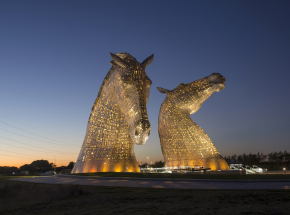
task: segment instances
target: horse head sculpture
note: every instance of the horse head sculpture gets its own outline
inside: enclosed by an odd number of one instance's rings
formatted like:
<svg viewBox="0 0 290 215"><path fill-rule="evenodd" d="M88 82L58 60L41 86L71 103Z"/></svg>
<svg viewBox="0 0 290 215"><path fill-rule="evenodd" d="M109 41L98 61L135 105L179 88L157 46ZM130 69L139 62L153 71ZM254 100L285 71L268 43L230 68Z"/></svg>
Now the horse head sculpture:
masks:
<svg viewBox="0 0 290 215"><path fill-rule="evenodd" d="M109 172L107 171L117 172L124 171L139 172L139 168L134 153L134 144L144 145L150 134L151 128L148 118L146 106L149 98L150 87L152 83L146 74L145 69L153 60L153 54L141 63L140 63L128 53L120 53L112 54L111 52L112 62L111 60L112 67L105 78L93 107L89 118L86 135L76 164L72 172L76 173L81 172Z"/></svg>
<svg viewBox="0 0 290 215"><path fill-rule="evenodd" d="M180 109L189 110L190 114L197 112L200 108L205 100L211 96L214 92L218 92L225 88L225 83L226 79L222 75L218 73L212 73L211 75L190 83L186 84L182 83L177 86L174 90L168 90L158 87L158 89L161 93L170 94L173 100Z"/></svg>
<svg viewBox="0 0 290 215"><path fill-rule="evenodd" d="M111 53L113 60L111 63L116 70L116 80L113 80L117 83L115 87L116 89L116 94L119 106L121 111L124 115L129 126L129 133L132 140L135 144L144 145L150 134L151 128L148 118L146 106L149 98L150 88L152 82L146 74L145 69L153 60L153 54L146 59L140 64L136 59L131 56L127 54L117 54L115 55ZM122 56L124 60L121 58Z"/></svg>
<svg viewBox="0 0 290 215"><path fill-rule="evenodd" d="M159 92L167 94L167 96L161 106L158 121L159 125L158 128L162 151L164 156L165 162L168 167L191 166L202 166L213 170L222 169L227 169L230 167L217 151L212 142L205 132L194 122L191 120L190 115L198 111L206 99L208 99L214 92L218 92L225 88L225 83L226 79L218 73L214 73L208 76L187 84L181 84L172 90L168 90L158 87Z"/></svg>

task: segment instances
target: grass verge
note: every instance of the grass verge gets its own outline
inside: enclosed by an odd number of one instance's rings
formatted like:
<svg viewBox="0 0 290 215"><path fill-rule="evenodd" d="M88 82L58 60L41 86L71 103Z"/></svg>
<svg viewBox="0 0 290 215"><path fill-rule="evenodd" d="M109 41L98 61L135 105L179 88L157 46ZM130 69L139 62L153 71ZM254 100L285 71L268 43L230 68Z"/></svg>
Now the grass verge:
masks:
<svg viewBox="0 0 290 215"><path fill-rule="evenodd" d="M224 214L289 214L290 190L189 190L167 189L137 188L115 187L80 186L68 185L68 186L53 184L37 184L24 182L8 181L9 177L0 177L0 214L19 215L29 215L33 214L44 215L68 215L100 214L104 215L111 214L142 214L169 214Z"/></svg>
<svg viewBox="0 0 290 215"><path fill-rule="evenodd" d="M13 177L0 177L0 214L5 213L9 214L9 212L21 209L33 207L38 205L47 204L54 201L58 200L78 197L90 192L86 188L78 185L55 185L43 184L31 183L15 181L7 180Z"/></svg>

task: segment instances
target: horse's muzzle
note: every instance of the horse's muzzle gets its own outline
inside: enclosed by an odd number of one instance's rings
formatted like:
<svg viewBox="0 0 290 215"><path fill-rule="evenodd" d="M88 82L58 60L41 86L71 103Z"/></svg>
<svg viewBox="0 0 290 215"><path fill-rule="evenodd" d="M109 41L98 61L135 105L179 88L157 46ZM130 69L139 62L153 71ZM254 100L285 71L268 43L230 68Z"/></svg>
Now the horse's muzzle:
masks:
<svg viewBox="0 0 290 215"><path fill-rule="evenodd" d="M138 124L135 128L134 134L133 139L132 137L134 143L138 145L144 145L147 140L148 139L151 132L151 126L149 122L150 121L145 121L145 122Z"/></svg>

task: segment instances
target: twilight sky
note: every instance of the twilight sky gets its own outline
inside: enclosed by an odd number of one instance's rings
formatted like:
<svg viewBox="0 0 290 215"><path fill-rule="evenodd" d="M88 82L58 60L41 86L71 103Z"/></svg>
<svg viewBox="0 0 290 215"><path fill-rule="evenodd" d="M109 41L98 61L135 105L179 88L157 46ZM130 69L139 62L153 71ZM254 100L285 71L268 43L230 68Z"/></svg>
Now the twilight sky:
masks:
<svg viewBox="0 0 290 215"><path fill-rule="evenodd" d="M217 72L226 77L226 88L218 93L214 93L191 118L204 129L222 155L278 151L285 150L290 151L290 99L290 1L244 0L230 1L185 1L124 0L80 1L68 0L32 1L0 0L0 166L20 166L38 159L46 159L60 166L76 160L83 141L90 112L103 80L110 68L110 52L128 52L140 62L153 53L155 57L153 63L146 68L147 75L153 81L147 109L152 128L151 136L144 146L135 146L136 159L141 162L163 160L158 133L158 112L165 95L158 92L157 87L172 89L181 83L188 83Z"/></svg>

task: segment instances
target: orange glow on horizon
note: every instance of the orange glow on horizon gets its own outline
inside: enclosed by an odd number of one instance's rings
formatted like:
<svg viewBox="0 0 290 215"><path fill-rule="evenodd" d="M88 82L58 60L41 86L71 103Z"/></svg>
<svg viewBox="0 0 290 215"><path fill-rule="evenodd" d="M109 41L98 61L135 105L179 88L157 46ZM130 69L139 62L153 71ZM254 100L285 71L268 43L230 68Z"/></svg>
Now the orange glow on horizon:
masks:
<svg viewBox="0 0 290 215"><path fill-rule="evenodd" d="M50 163L54 163L54 159L53 158L49 159L41 159L43 158L35 159L28 159L16 158L5 156L2 157L1 155L0 162L0 166L4 166L15 167L19 168L24 165L26 164L30 164L34 161L39 160L48 160L48 162ZM56 160L56 167L67 166L73 159L69 160Z"/></svg>

